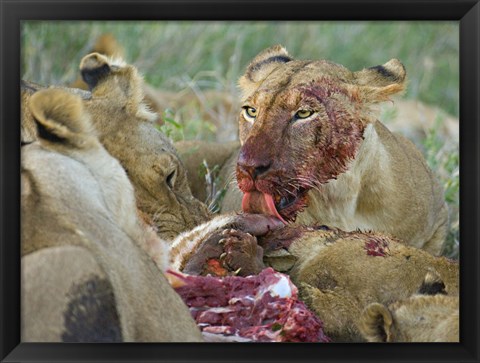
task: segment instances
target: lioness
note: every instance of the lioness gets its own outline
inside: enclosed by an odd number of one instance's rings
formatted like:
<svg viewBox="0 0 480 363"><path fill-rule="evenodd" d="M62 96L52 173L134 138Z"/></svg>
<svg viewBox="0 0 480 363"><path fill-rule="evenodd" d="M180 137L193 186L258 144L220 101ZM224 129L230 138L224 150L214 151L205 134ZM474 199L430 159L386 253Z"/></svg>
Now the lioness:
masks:
<svg viewBox="0 0 480 363"><path fill-rule="evenodd" d="M228 93L212 90L199 90L194 85L184 89L179 92L175 92L158 89L144 82L142 86L144 97L144 102L149 108L159 114L158 124L163 124L162 116L174 117L175 121L183 125L197 121L201 121L210 126L214 131L211 132L218 141L222 142L235 140L237 133L237 126L235 120L238 107L236 97ZM120 58L125 59L125 49L112 34L106 33L99 36L95 41L89 53L98 53L110 58ZM70 84L70 87L88 90L89 87L80 74L75 81ZM171 110L174 114L169 114Z"/></svg>
<svg viewBox="0 0 480 363"><path fill-rule="evenodd" d="M189 246L218 227L218 219L180 235L172 246L159 239L153 229L138 217L135 203L134 189L120 163L108 153L96 137L96 131L86 111L87 103L71 89L44 89L27 95L28 87L25 83L22 94L24 98L22 140L22 341L108 342L113 341L200 341L201 337L183 303L168 285L161 271L169 265L168 255L174 260L183 257ZM220 218L224 227L235 228L257 235L266 233L282 224L273 218L260 215L233 215ZM181 217L181 210L169 211L177 217Z"/></svg>
<svg viewBox="0 0 480 363"><path fill-rule="evenodd" d="M352 72L340 65L325 60L313 61L294 60L282 46L274 46L260 53L249 65L239 82L242 93L242 110L239 116L239 132L241 148L235 164L238 188L230 188L225 197L222 211L238 210L241 204L245 211L269 213L285 221L308 225L320 223L349 231L357 229L378 231L393 235L409 244L437 255L441 253L448 225L448 212L441 187L421 154L410 141L399 135L391 133L371 112L371 106L404 89L406 73L402 64L396 58L382 65ZM225 176L232 172L227 170Z"/></svg>
<svg viewBox="0 0 480 363"><path fill-rule="evenodd" d="M359 324L359 328L363 336L370 342L459 342L459 295L447 295L443 288L444 284L439 277L429 271L418 293L406 299L398 301L387 306L377 303L370 304L363 312Z"/></svg>
<svg viewBox="0 0 480 363"><path fill-rule="evenodd" d="M425 251L406 245L395 239L382 234L373 233L330 231L321 226L319 231L307 231L299 236L294 232L293 243L287 248L290 254L296 257L296 262L289 271L292 280L299 284L302 298L319 316L331 330L330 337L345 341L357 341L363 339L358 329L358 320L363 309L369 304L374 302L385 304L404 299L417 292L428 272L432 270L436 271L445 285L445 291L451 295L459 295L459 264L444 257L435 257ZM285 257L268 251L273 247L278 249L278 243L272 238L266 253L266 261L275 268L276 260L283 266ZM290 238L287 233L287 238L283 243L288 245Z"/></svg>
<svg viewBox="0 0 480 363"><path fill-rule="evenodd" d="M364 339L358 328L362 311L371 303L386 304L405 299L417 292L427 274L435 270L442 282L442 290L452 296L458 295L459 283L459 264L444 257L435 257L425 251L405 245L394 238L378 233L354 232L347 232L322 226L309 227L303 226L289 226L266 233L263 237L255 237L245 232L218 225L216 229L202 239L197 239L197 245L191 244L191 253L178 254L172 266L191 274L214 274L218 275L237 274L245 276L258 273L267 266L289 274L292 280L299 288L301 298L320 318L324 323L324 332L334 341L340 342L351 341L360 341ZM427 281L427 285L437 286ZM415 310L409 313L414 316Z"/></svg>
<svg viewBox="0 0 480 363"><path fill-rule="evenodd" d="M158 115L150 111L143 103L142 79L135 68L120 61L116 63L102 55L94 53L82 58L80 69L85 80L89 84L91 91L68 88L62 88L71 93L81 96L85 108L92 117L92 123L101 142L110 154L120 161L134 187L138 207L147 221L156 227L160 237L170 240L182 232L192 228L209 218L209 214L204 204L193 197L189 188L185 170L170 140L158 130L155 124ZM35 139L36 130L28 109L28 101L32 94L43 87L34 84L22 82L22 141L27 142Z"/></svg>
<svg viewBox="0 0 480 363"><path fill-rule="evenodd" d="M165 270L168 263L168 246L138 216L135 201L134 190L119 162L109 154L98 140L81 98L63 90L51 89L36 92L29 99L30 114L37 128L36 141L24 143L21 153L21 196L22 284L22 341L201 341L201 335L184 304L169 285L164 276L142 247L155 246L156 264Z"/></svg>

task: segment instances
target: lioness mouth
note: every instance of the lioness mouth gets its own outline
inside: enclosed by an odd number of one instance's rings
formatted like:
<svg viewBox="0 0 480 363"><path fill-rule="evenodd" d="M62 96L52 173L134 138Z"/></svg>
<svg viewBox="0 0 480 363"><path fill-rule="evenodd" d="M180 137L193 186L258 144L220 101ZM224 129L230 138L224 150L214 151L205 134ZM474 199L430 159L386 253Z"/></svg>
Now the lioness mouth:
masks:
<svg viewBox="0 0 480 363"><path fill-rule="evenodd" d="M291 221L294 221L297 214L306 205L305 201L306 193L304 189L294 195L284 196L276 196L275 199L272 195L258 191L245 192L242 201L242 210L247 213L258 213L271 215L276 217L286 224Z"/></svg>

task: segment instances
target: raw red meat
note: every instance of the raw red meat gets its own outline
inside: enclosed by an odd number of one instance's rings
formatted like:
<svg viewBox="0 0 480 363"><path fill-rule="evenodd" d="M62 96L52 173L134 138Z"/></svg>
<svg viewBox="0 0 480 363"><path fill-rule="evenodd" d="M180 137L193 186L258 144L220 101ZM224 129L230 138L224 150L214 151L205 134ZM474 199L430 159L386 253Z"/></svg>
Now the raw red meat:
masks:
<svg viewBox="0 0 480 363"><path fill-rule="evenodd" d="M293 285L288 276L268 268L257 275L244 277L236 276L219 277L186 275L173 271L168 271L182 286L174 288L189 308L200 329L211 342L213 336L230 337L232 341L287 342L330 342L329 338L324 335L321 322L297 297L297 288Z"/></svg>

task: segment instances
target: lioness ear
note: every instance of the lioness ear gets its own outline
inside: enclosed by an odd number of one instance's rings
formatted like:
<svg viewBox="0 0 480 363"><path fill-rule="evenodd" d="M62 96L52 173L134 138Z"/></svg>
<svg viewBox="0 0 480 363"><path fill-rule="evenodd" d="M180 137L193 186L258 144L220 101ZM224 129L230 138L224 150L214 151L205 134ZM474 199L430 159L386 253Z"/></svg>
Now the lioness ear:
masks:
<svg viewBox="0 0 480 363"><path fill-rule="evenodd" d="M122 58L124 57L124 48L120 45L112 34L107 33L101 35L97 38L95 43L92 49L87 53L98 53L109 57ZM92 85L93 84L85 82L85 77L89 77L89 74L81 75L69 86L73 88L86 89L84 90L91 89L95 86L96 82ZM92 80L96 79L94 76Z"/></svg>
<svg viewBox="0 0 480 363"><path fill-rule="evenodd" d="M143 102L144 95L143 88L143 79L138 73L136 67L126 64L120 60L113 60L105 56L98 53L91 53L82 59L80 65L80 69L83 79L89 86L94 96L105 97L112 99L114 104L124 105L127 112L145 120L151 121L155 121L158 117L156 113L149 111Z"/></svg>
<svg viewBox="0 0 480 363"><path fill-rule="evenodd" d="M52 143L66 143L76 146L82 146L84 138L80 135L92 134L90 121L83 108L82 100L77 96L58 89L47 89L36 92L31 96L29 104L30 110L37 127L37 133L40 140L45 140Z"/></svg>
<svg viewBox="0 0 480 363"><path fill-rule="evenodd" d="M445 285L439 274L434 270L428 271L418 291L418 294L429 295L443 294L447 294L445 289Z"/></svg>
<svg viewBox="0 0 480 363"><path fill-rule="evenodd" d="M80 70L82 77L85 82L89 86L90 90L97 86L98 82L111 72L111 68L107 57L99 53L92 53L82 58L80 65Z"/></svg>
<svg viewBox="0 0 480 363"><path fill-rule="evenodd" d="M365 308L360 318L359 329L366 340L370 342L387 342L392 340L391 331L393 321L392 316L388 308L381 304L377 303L373 303Z"/></svg>
<svg viewBox="0 0 480 363"><path fill-rule="evenodd" d="M379 102L388 100L389 96L404 90L406 83L406 70L402 63L396 59L392 59L384 64L368 68L354 73L355 83L360 86L361 97L367 102Z"/></svg>
<svg viewBox="0 0 480 363"><path fill-rule="evenodd" d="M257 55L248 66L244 75L239 80L239 85L245 95L251 93L258 85L262 81L275 69L282 64L292 61L292 59L285 48L279 44L266 49Z"/></svg>

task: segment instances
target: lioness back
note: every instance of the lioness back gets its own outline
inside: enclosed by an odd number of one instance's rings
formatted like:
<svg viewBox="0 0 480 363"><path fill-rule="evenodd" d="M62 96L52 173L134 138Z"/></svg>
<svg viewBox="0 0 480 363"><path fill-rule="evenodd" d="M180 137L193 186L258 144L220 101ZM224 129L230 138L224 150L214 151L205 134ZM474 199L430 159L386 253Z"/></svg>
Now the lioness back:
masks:
<svg viewBox="0 0 480 363"><path fill-rule="evenodd" d="M371 109L373 104L388 100L390 96L404 90L406 73L402 64L395 58L382 65L353 72L342 66L325 60L312 61L294 60L283 47L275 46L260 53L250 64L239 82L242 92L242 109L239 115L239 132L241 147L236 164L237 183L240 190L228 190L222 210L238 210L242 204L244 210L275 215L285 221L308 225L319 223L350 231L358 229L378 231L392 235L415 247L422 248L434 254L441 254L448 226L448 213L442 188L419 151L407 139L393 134L376 118Z"/></svg>

